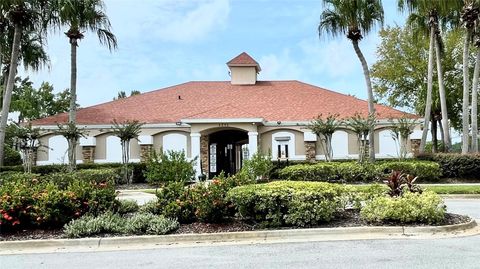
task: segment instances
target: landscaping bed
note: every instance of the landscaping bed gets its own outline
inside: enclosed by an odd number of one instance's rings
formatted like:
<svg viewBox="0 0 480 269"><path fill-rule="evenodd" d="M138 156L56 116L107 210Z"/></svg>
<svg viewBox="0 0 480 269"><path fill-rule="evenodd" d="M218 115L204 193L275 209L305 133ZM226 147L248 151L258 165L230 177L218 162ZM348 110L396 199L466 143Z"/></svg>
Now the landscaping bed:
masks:
<svg viewBox="0 0 480 269"><path fill-rule="evenodd" d="M232 220L224 223L205 223L197 222L189 224L181 224L179 228L170 234L194 234L209 233L232 232L267 230L290 229L297 229L300 227L290 227L262 228L252 223L248 223L237 220ZM386 226L384 227L395 226L423 227L430 226L423 223L412 223L408 225L393 222L383 223L383 225L369 223L361 218L358 210L347 210L343 214L336 217L329 222L314 226L308 228L326 228L347 227ZM24 230L0 234L0 241L38 240L39 239L58 239L67 238L62 229L35 229L33 230ZM468 223L471 219L467 216L449 213L446 213L444 221L435 225L436 226L452 225L459 224ZM99 234L94 237L118 237L122 235L110 234Z"/></svg>

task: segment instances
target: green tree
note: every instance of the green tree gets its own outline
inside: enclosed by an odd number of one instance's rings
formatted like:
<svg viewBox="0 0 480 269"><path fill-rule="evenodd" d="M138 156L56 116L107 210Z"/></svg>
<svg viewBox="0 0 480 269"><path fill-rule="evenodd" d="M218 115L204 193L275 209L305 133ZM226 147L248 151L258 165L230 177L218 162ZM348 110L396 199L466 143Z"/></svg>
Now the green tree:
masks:
<svg viewBox="0 0 480 269"><path fill-rule="evenodd" d="M58 93L53 93L53 86L45 82L37 89L33 88L33 84L27 77L18 84L14 89L12 96L11 111L17 111L20 113L19 118L19 123L26 121L29 121L53 115L60 113L67 112L69 108L70 94L68 90Z"/></svg>
<svg viewBox="0 0 480 269"><path fill-rule="evenodd" d="M374 90L377 98L391 106L409 109L420 115L424 115L427 96L427 72L429 55L428 51L429 41L425 35L413 36L408 27L403 28L398 27L388 27L380 31L381 42L377 48L377 60L371 68ZM462 121L461 115L462 91L462 69L461 65L462 59L462 32L454 30L444 32L442 61L448 111L448 116L451 126L456 129L461 129ZM432 106L430 120L432 124L432 132L435 139L437 131L433 122L436 120L440 129L449 128L442 125L442 119L438 81L432 81ZM470 62L474 62L474 57L471 53Z"/></svg>
<svg viewBox="0 0 480 269"><path fill-rule="evenodd" d="M469 151L469 143L470 139L469 134L469 115L470 117L469 108L470 89L469 80L469 49L472 42L472 38L474 33L474 28L478 21L480 12L477 0L464 0L463 3L464 3L463 8L461 14L461 19L462 23L465 28L465 34L463 54L463 60L462 64L463 68L463 87L462 126L462 154L467 154Z"/></svg>
<svg viewBox="0 0 480 269"><path fill-rule="evenodd" d="M320 23L318 29L320 35L326 34L335 37L345 35L351 41L355 51L362 65L367 88L368 100L368 110L370 115L375 115L374 99L370 76L369 68L364 56L359 47L359 41L377 25L383 25L384 15L382 4L380 0L323 0L325 8L320 17ZM371 128L369 140L370 142L370 160L375 161L374 134L374 130Z"/></svg>
<svg viewBox="0 0 480 269"><path fill-rule="evenodd" d="M126 98L128 97L125 91L119 91L116 98L115 96L113 99L113 100L117 100L121 99ZM130 97L132 96L141 94L141 92L137 90L132 90L130 93Z"/></svg>
<svg viewBox="0 0 480 269"><path fill-rule="evenodd" d="M442 28L455 23L452 14L460 5L460 0L439 1L425 0L399 0L399 8L402 10L408 10L409 14L407 20L407 24L414 34L418 37L422 33L428 33L429 37L427 84L427 95L425 103L424 125L421 142L419 150L422 154L425 150L426 140L430 122L430 118L432 113L432 101L434 48L437 60L437 74L439 85L439 94L442 119L442 124L444 132L442 134L446 142L447 150L450 144L450 140L447 104L443 78L443 71L441 59L441 41L440 32Z"/></svg>
<svg viewBox="0 0 480 269"><path fill-rule="evenodd" d="M112 124L112 131L114 135L121 139L120 140L122 151L122 162L124 166L123 177L124 175L124 182L129 183L131 178L128 172L128 166L130 154L130 141L133 139L137 139L141 131L143 124L137 121L126 121L122 123L118 123L115 119Z"/></svg>
<svg viewBox="0 0 480 269"><path fill-rule="evenodd" d="M333 157L332 140L333 135L335 131L339 129L339 127L344 123L340 120L336 119L340 116L337 114L333 115L329 115L326 117L324 117L320 114L317 118L310 123L309 127L312 131L321 140L321 144L324 148L325 156L326 161L331 161Z"/></svg>
<svg viewBox="0 0 480 269"><path fill-rule="evenodd" d="M476 49L475 65L474 69L472 87L472 100L471 117L472 139L472 145L471 149L473 153L479 152L478 139L478 85L480 73L480 35L479 30L477 25L475 36L475 42L474 42Z"/></svg>
<svg viewBox="0 0 480 269"><path fill-rule="evenodd" d="M368 154L368 148L372 148L372 141L369 141L371 130L375 130L374 129L376 125L376 120L375 116L371 113L368 117L364 117L358 113L353 116L345 120L345 125L351 129L357 136L357 142L359 153L359 157L358 162L364 162L366 154ZM368 140L368 144L367 143Z"/></svg>
<svg viewBox="0 0 480 269"><path fill-rule="evenodd" d="M22 36L26 33L34 32L38 33L47 25L46 12L50 6L51 2L42 0L2 0L0 3L0 13L5 14L4 16L13 29L13 37L11 43L11 54L9 62L7 81L3 95L1 115L0 126L0 166L3 165L5 133L6 129L12 94L16 77L22 42ZM2 47L2 51L6 50Z"/></svg>
<svg viewBox="0 0 480 269"><path fill-rule="evenodd" d="M54 10L59 13L57 14L60 25L68 27L66 34L69 41L71 50L71 76L70 89L71 95L69 115L69 122L76 125L76 112L77 106L76 102L77 96L77 49L79 41L84 38L84 33L88 31L96 32L101 44L107 46L111 51L117 47L117 40L115 36L111 31L111 25L107 15L104 11L104 4L102 0L54 0L55 5ZM73 147L69 147L69 151L75 151L75 144L69 143ZM69 159L70 165L74 166L76 160ZM75 156L70 153L69 156Z"/></svg>

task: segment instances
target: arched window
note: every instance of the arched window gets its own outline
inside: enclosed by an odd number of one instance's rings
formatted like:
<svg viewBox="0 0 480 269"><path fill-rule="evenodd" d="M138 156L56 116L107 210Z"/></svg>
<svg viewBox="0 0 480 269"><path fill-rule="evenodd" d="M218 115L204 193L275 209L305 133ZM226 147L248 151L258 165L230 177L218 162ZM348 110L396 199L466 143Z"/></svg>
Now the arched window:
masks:
<svg viewBox="0 0 480 269"><path fill-rule="evenodd" d="M338 130L337 132L336 130L332 136L332 142L333 158L340 159L348 158L349 153L348 150L348 133L344 131Z"/></svg>
<svg viewBox="0 0 480 269"><path fill-rule="evenodd" d="M59 164L63 164L68 163L68 143L65 137L58 135L57 136L53 136L48 139L48 162L50 163Z"/></svg>
<svg viewBox="0 0 480 269"><path fill-rule="evenodd" d="M186 155L187 151L187 136L183 134L175 133L171 133L166 135L165 136L164 134L162 143L164 152L171 151L181 151L185 152Z"/></svg>
<svg viewBox="0 0 480 269"><path fill-rule="evenodd" d="M108 136L106 139L106 162L122 162L122 150L120 140L121 139L115 136Z"/></svg>
<svg viewBox="0 0 480 269"><path fill-rule="evenodd" d="M399 145L397 141L393 139L391 130L383 130L379 132L379 156L386 157L398 157Z"/></svg>

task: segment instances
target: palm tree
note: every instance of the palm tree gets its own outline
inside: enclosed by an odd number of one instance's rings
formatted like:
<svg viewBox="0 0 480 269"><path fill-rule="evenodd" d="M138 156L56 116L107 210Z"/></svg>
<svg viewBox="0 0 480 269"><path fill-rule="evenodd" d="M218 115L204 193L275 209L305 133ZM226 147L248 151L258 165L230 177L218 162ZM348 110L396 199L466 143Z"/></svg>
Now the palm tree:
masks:
<svg viewBox="0 0 480 269"><path fill-rule="evenodd" d="M467 154L469 151L469 115L470 117L469 108L470 89L469 86L469 60L469 49L472 39L474 31L474 27L479 17L479 13L480 11L476 0L464 0L464 4L462 12L461 17L462 22L466 29L463 53L463 94L462 117L462 154Z"/></svg>
<svg viewBox="0 0 480 269"><path fill-rule="evenodd" d="M376 25L383 25L384 17L383 7L380 0L322 0L326 8L321 15L318 30L320 36L326 34L334 37L344 35L351 41L355 51L362 65L367 88L368 100L368 111L370 116L375 116L375 111L374 100L370 76L370 72L365 58L359 47L359 42L363 37L364 34L368 34ZM373 125L369 132L370 160L374 162L375 158L374 128Z"/></svg>
<svg viewBox="0 0 480 269"><path fill-rule="evenodd" d="M101 44L107 46L111 51L117 47L117 41L115 36L111 31L111 25L109 20L104 11L104 4L102 0L58 0L55 2L58 6L54 9L58 12L58 17L60 24L69 27L65 34L69 40L71 48L71 78L70 87L71 95L69 115L69 122L75 124L76 122L76 111L77 107L76 103L77 95L77 49L79 40L84 39L84 32L88 31L92 31L96 32ZM69 151L74 151L76 146L73 141L69 141ZM69 160L70 166L75 166L76 160ZM69 156L74 156L74 154L69 154Z"/></svg>
<svg viewBox="0 0 480 269"><path fill-rule="evenodd" d="M472 88L472 104L471 117L472 139L472 152L476 153L479 151L478 142L478 102L477 104L478 98L478 86L480 71L480 33L476 32L475 45L477 49L476 60L474 70Z"/></svg>
<svg viewBox="0 0 480 269"><path fill-rule="evenodd" d="M5 134L13 89L19 61L22 40L22 36L25 32L32 31L40 31L45 24L44 10L48 8L48 2L40 0L2 0L0 3L0 13L7 15L5 17L12 26L14 30L11 48L11 55L9 63L9 67L5 91L3 95L1 115L0 126L0 166L3 165L4 153L4 148Z"/></svg>
<svg viewBox="0 0 480 269"><path fill-rule="evenodd" d="M124 166L123 176L125 183L130 183L130 179L128 171L128 167L130 152L130 141L133 139L137 139L141 131L143 124L137 121L126 121L122 123L118 123L115 119L112 124L113 128L112 129L113 134L119 138L121 143L122 151L122 162Z"/></svg>
<svg viewBox="0 0 480 269"><path fill-rule="evenodd" d="M442 40L440 34L440 28L445 27L449 24L454 24L454 20L452 14L460 5L460 0L439 1L425 0L399 0L398 5L400 10L406 10L410 13L407 19L407 24L413 31L417 35L423 32L429 34L429 52L427 78L427 95L425 104L424 123L419 152L424 153L431 118L432 110L433 67L434 49L435 49L438 82L439 86L439 92L441 112L442 134L444 142L445 150L448 151L451 143L446 96L443 77L444 77L441 59L442 49Z"/></svg>

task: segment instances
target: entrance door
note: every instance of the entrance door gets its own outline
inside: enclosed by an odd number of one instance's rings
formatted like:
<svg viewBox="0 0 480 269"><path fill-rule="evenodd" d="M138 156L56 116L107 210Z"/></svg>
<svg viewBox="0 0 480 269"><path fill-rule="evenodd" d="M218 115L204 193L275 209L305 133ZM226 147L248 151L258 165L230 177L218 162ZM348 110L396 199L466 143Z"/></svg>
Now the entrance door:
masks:
<svg viewBox="0 0 480 269"><path fill-rule="evenodd" d="M225 131L221 131L214 133L209 136L209 173L210 178L217 176L223 171L227 175L233 175L241 168L242 156L241 152L242 146L248 142L248 135L242 131L227 130Z"/></svg>

